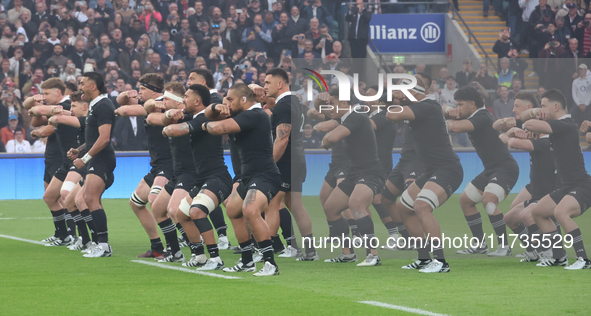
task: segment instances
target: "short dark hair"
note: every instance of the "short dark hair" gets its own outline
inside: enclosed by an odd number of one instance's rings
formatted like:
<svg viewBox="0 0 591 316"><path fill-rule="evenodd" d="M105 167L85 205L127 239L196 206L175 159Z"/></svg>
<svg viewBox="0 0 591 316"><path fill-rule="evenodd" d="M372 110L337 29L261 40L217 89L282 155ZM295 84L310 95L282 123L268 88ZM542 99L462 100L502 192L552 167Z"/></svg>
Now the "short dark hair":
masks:
<svg viewBox="0 0 591 316"><path fill-rule="evenodd" d="M476 108L480 108L484 106L484 100L482 94L475 88L470 86L466 86L457 90L454 94L454 99L457 101L474 101Z"/></svg>
<svg viewBox="0 0 591 316"><path fill-rule="evenodd" d="M69 91L76 92L78 90L77 87L77 85L71 82L65 82L66 89L71 90Z"/></svg>
<svg viewBox="0 0 591 316"><path fill-rule="evenodd" d="M208 87L198 84L192 84L188 89L199 95L201 99L203 104L206 106L210 105L211 101L211 96Z"/></svg>
<svg viewBox="0 0 591 316"><path fill-rule="evenodd" d="M515 95L515 100L520 100L529 102L532 106L532 107L536 108L539 107L538 102L533 93L525 92L520 92Z"/></svg>
<svg viewBox="0 0 591 316"><path fill-rule="evenodd" d="M140 84L148 84L154 87L158 91L154 91L160 93L161 93L163 89L164 85L164 81L163 77L155 73L147 73L140 77L139 80Z"/></svg>
<svg viewBox="0 0 591 316"><path fill-rule="evenodd" d="M566 110L566 105L567 103L565 97L561 91L556 89L550 89L552 90L547 90L542 96L542 98L547 98L549 101L554 102L558 102L561 106L562 109Z"/></svg>
<svg viewBox="0 0 591 316"><path fill-rule="evenodd" d="M207 82L205 82L208 88L213 88L216 86L215 85L212 72L211 71L207 69L196 68L191 70L191 73L195 73L198 75L202 76L205 80Z"/></svg>
<svg viewBox="0 0 591 316"><path fill-rule="evenodd" d="M427 87L424 88L428 89L430 88L432 80L431 76L424 72L417 72L419 73L415 73L428 81L429 82L424 82L425 86Z"/></svg>
<svg viewBox="0 0 591 316"><path fill-rule="evenodd" d="M95 83L100 94L104 94L107 93L107 92L104 79L102 75L97 72L92 71L94 72L87 72L83 74L83 77L85 77L91 80Z"/></svg>
<svg viewBox="0 0 591 316"><path fill-rule="evenodd" d="M281 68L275 68L268 70L266 73L266 75L270 75L274 77L278 76L285 81L286 84L289 84L289 77L287 73L288 72Z"/></svg>
<svg viewBox="0 0 591 316"><path fill-rule="evenodd" d="M238 95L238 97L246 97L249 101L253 101L255 96L251 89L245 84L243 83L236 83L231 86L228 90L236 91Z"/></svg>
<svg viewBox="0 0 591 316"><path fill-rule="evenodd" d="M84 93L83 91L74 91L70 96L71 103L72 102L83 102L82 97Z"/></svg>

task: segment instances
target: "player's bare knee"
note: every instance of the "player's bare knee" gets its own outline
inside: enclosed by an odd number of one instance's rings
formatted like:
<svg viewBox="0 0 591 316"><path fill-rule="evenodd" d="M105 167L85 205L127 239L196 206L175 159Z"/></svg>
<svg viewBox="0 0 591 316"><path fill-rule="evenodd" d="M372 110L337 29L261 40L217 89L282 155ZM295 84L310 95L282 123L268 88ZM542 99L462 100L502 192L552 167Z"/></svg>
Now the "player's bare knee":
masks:
<svg viewBox="0 0 591 316"><path fill-rule="evenodd" d="M260 217L260 212L257 208L250 206L249 207L243 208L243 216L248 220L254 219L258 217Z"/></svg>
<svg viewBox="0 0 591 316"><path fill-rule="evenodd" d="M420 216L432 213L434 209L433 208L428 202L420 200L416 200L414 206L414 212L418 215L416 216Z"/></svg>

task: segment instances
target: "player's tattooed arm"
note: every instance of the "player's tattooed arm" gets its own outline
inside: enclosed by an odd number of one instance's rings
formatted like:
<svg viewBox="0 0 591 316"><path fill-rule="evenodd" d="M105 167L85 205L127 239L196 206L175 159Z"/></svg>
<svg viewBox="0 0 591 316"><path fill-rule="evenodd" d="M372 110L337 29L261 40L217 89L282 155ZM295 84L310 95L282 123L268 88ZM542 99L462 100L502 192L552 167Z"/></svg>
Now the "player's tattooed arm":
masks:
<svg viewBox="0 0 591 316"><path fill-rule="evenodd" d="M344 126L341 125L336 128L330 132L325 135L320 146L326 149L332 147L335 143L348 136L352 133L350 130Z"/></svg>
<svg viewBox="0 0 591 316"><path fill-rule="evenodd" d="M174 124L164 127L164 128L162 132L163 136L168 137L178 137L182 136L187 135L191 132L191 128L190 125L186 122L178 124Z"/></svg>
<svg viewBox="0 0 591 316"><path fill-rule="evenodd" d="M279 161L283 155L288 144L291 132L291 124L284 123L277 125L276 132L276 138L274 141L273 151L273 155L275 162Z"/></svg>
<svg viewBox="0 0 591 316"><path fill-rule="evenodd" d="M207 131L209 134L216 135L222 135L234 133L239 133L241 130L239 126L234 119L230 118L220 121L210 121L202 124L202 129Z"/></svg>

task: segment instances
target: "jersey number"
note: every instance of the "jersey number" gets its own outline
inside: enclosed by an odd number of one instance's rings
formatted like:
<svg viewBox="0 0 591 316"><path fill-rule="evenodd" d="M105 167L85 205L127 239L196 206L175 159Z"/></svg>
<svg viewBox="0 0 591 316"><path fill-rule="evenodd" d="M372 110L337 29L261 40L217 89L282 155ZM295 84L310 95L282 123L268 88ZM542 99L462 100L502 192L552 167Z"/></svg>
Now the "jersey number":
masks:
<svg viewBox="0 0 591 316"><path fill-rule="evenodd" d="M301 122L300 133L303 133L303 127L305 122L304 115L302 112L301 117Z"/></svg>

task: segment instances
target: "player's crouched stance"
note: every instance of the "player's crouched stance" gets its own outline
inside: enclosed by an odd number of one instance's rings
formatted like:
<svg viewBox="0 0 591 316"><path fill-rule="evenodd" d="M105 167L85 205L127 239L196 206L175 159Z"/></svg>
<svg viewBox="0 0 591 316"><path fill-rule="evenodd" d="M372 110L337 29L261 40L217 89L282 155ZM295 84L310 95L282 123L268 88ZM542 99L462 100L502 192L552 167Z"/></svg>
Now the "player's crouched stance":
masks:
<svg viewBox="0 0 591 316"><path fill-rule="evenodd" d="M241 159L242 180L236 190L231 195L226 206L227 215L231 219L235 232L236 237L243 251L241 260L233 268L225 268L224 272L251 272L257 270L252 258L252 246L246 226L246 221L251 228L258 243L264 259L264 267L254 276L264 276L279 275L279 270L275 262L271 237L269 228L261 215L267 208L272 198L277 194L281 181L279 171L273 159L273 146L271 138L271 124L268 115L254 99L254 94L245 84L235 84L229 90L223 104L213 104L205 109L205 115L210 121L202 123L202 129L208 133L214 135L234 134Z"/></svg>
<svg viewBox="0 0 591 316"><path fill-rule="evenodd" d="M565 269L570 270L591 269L591 263L586 254L580 229L573 219L586 211L591 204L591 178L585 168L584 158L580 148L578 131L577 127L566 110L566 101L564 96L559 90L553 89L543 94L541 102L543 108L527 110L521 114L521 120L525 122L525 129L537 133L549 134L553 157L563 186L542 198L534 207L532 214L543 235L542 240L551 240L552 249L544 248L544 243L541 243L540 262L536 266L566 266L568 262L566 252L562 246L562 238L551 218L554 217L572 238L577 260ZM532 119L537 117L541 120Z"/></svg>
<svg viewBox="0 0 591 316"><path fill-rule="evenodd" d="M388 119L394 121L408 120L411 133L414 140L417 153L422 159L426 170L402 195L398 202L397 208L410 235L421 241L417 245L419 260L413 263L403 267L403 269L418 269L425 273L445 273L451 270L445 259L441 242L441 233L439 223L433 214L434 210L445 202L461 184L463 177L463 170L458 157L454 152L450 142L441 107L438 103L425 95L425 84L420 80L416 81L416 86L403 94L401 91L394 92L394 97L401 101L402 106L399 111L392 111L386 114ZM408 92L419 102L413 102L408 99ZM433 260L431 260L429 253L431 247L429 241L433 246ZM405 80L404 84L415 83L410 80ZM426 235L430 240L422 242Z"/></svg>

